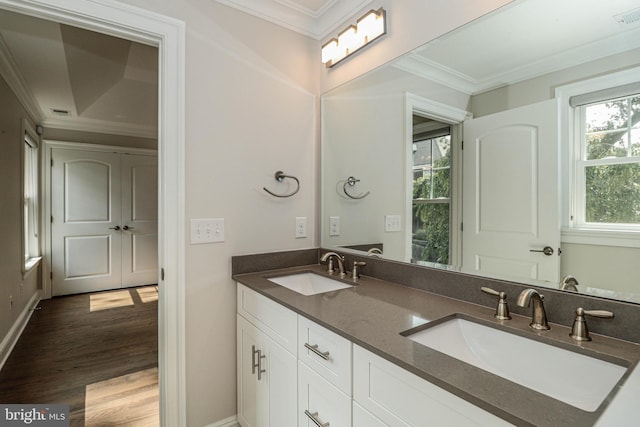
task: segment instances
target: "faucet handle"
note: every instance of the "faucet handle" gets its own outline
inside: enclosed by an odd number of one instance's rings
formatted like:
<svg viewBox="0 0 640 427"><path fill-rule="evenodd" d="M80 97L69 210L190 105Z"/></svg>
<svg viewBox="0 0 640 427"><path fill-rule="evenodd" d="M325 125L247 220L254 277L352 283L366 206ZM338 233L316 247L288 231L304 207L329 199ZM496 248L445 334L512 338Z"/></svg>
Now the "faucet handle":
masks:
<svg viewBox="0 0 640 427"><path fill-rule="evenodd" d="M590 316L604 318L613 318L614 316L613 312L604 310L585 310L581 307L576 309L576 318L575 318L570 336L577 341L591 341L586 321L584 316Z"/></svg>
<svg viewBox="0 0 640 427"><path fill-rule="evenodd" d="M354 279L354 280L359 278L360 276L360 267L362 267L366 266L366 262L360 261L355 261L353 262L352 279Z"/></svg>
<svg viewBox="0 0 640 427"><path fill-rule="evenodd" d="M506 320L511 319L509 312L507 303L506 298L506 293L501 291L500 292L488 287L481 287L481 291L490 295L498 296L498 305L494 317L501 320Z"/></svg>

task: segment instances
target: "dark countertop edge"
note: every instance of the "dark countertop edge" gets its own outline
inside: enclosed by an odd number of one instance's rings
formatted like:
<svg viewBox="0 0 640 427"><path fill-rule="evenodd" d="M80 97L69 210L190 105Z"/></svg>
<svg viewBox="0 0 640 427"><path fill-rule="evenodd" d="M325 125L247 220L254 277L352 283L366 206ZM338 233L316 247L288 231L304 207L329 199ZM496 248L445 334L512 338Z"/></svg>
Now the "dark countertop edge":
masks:
<svg viewBox="0 0 640 427"><path fill-rule="evenodd" d="M524 426L545 425L543 420L539 420L507 411L503 408L450 383L426 369L421 368L357 336L344 331L332 323L330 319L325 319L311 314L295 303L289 303L284 299L274 295L260 285L261 280L270 283L265 277L283 274L288 274L304 271L312 271L323 274L325 267L315 263L239 274L234 274L232 278L260 294L313 321L381 357L443 389L511 423ZM570 412L573 416L567 425L573 425L577 422L581 425L594 424L604 411L623 383L616 386L596 411L590 412L579 409L486 372L443 354L442 356L450 359L457 363L465 366L525 390L532 395L547 401L550 410L542 418L554 420L551 425L558 426L559 419L548 414ZM478 307L486 311L486 307L469 302L382 280L363 276L361 284L365 283L369 280L385 283L405 290L425 293L437 298L454 301L458 304L463 304L469 307L470 311L477 311ZM629 367L624 378L626 379L638 362L639 355L632 361L628 354L623 357L614 351L614 357L629 361ZM599 347L588 351L611 356L606 342L600 342ZM637 344L606 336L599 336L600 340L619 342L627 346L638 346ZM552 324L553 329L564 330L568 333L569 329L561 325ZM308 298L288 290L284 290L295 298ZM271 283L270 287L284 288ZM342 281L348 282L348 278ZM551 407L557 407L555 411Z"/></svg>

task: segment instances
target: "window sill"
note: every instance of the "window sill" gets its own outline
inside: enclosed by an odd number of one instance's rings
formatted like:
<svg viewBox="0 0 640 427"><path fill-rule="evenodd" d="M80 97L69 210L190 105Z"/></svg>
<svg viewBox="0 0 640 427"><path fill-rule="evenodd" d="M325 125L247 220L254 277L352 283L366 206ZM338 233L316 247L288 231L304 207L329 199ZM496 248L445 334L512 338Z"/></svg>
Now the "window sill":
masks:
<svg viewBox="0 0 640 427"><path fill-rule="evenodd" d="M561 234L561 243L568 243L606 246L625 247L640 248L640 231L622 231L604 230L580 228L563 228Z"/></svg>
<svg viewBox="0 0 640 427"><path fill-rule="evenodd" d="M23 279L25 279L30 276L32 272L36 270L40 263L42 259L41 255L38 257L33 257L27 260L24 267L22 277L23 275Z"/></svg>

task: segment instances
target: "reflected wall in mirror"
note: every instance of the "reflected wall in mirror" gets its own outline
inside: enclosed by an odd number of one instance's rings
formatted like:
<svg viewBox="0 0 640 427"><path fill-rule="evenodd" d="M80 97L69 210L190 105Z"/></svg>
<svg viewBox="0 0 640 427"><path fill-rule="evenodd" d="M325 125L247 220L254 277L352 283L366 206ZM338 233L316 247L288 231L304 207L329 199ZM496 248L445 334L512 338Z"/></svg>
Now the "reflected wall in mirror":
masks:
<svg viewBox="0 0 640 427"><path fill-rule="evenodd" d="M598 84L629 87L632 100L636 94L633 83L640 82L640 22L632 17L639 12L637 1L617 0L605 2L570 0L559 3L552 0L524 0L513 3L400 57L399 59L323 95L321 115L322 155L321 243L323 247L363 251L377 247L385 258L406 262L424 261L425 265L557 288L563 276L574 275L579 283L577 291L615 299L640 302L640 228L601 225L576 222L581 201L576 201L576 162L583 148L573 130L577 107L570 107L568 98L580 92L594 92ZM485 154L494 149L490 169L494 168L493 184L485 189L501 195L516 181L507 172L522 177L522 170L543 160L551 163L531 174L537 181L528 181L537 191L527 196L533 202L526 209L509 198L469 202L470 190L480 188L479 176L469 160L469 144L479 144L480 136L471 141L465 129L466 150L461 151L463 126L492 120L501 126L502 115L533 107L559 118L550 130L559 137L552 149L541 149L539 144L549 142L538 134L532 140L530 163L513 161L513 147L497 137L482 146ZM472 254L468 236L493 227L478 224L489 215L477 206L498 206L503 203L504 218L494 219L516 233L530 236L522 247L500 244L510 262L494 262L494 257L482 247ZM442 166L443 145L435 141L414 145L414 117L418 135L425 122L445 124L452 132L449 151L451 171L450 194L414 194L414 178L424 186L433 186L434 171ZM627 151L620 164L637 164L640 159L640 130L638 110L631 106L627 118L628 137L618 137L616 148L625 145ZM449 210L449 232L433 226L431 233L449 234L449 250L423 239L426 227L447 214L427 215L422 207L446 202ZM343 186L351 175L360 180L350 187L352 194L370 194L359 200L345 196ZM417 163L413 150L424 152L426 146L435 151L429 162ZM593 165L600 167L615 155L604 153ZM544 225L541 215L551 211L556 217ZM548 246L555 252L550 256L538 251ZM622 76L605 83L597 83L608 76ZM616 130L595 129L608 134L620 133ZM553 201L541 202L541 194ZM482 186L492 181L483 176ZM548 113L549 108L558 108L557 113ZM549 260L556 261L550 266L542 265ZM542 238L542 230L551 236Z"/></svg>

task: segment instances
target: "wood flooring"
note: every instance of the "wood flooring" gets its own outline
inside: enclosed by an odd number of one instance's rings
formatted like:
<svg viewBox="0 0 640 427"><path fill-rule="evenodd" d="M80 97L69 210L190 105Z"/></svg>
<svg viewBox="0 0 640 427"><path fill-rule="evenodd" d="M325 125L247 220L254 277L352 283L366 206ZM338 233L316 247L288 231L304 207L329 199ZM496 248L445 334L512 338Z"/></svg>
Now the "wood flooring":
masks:
<svg viewBox="0 0 640 427"><path fill-rule="evenodd" d="M60 403L70 406L70 426L159 426L158 393L158 357L157 286L145 287L61 297L41 301L39 310L34 311L30 321L0 373L0 403L43 404Z"/></svg>

